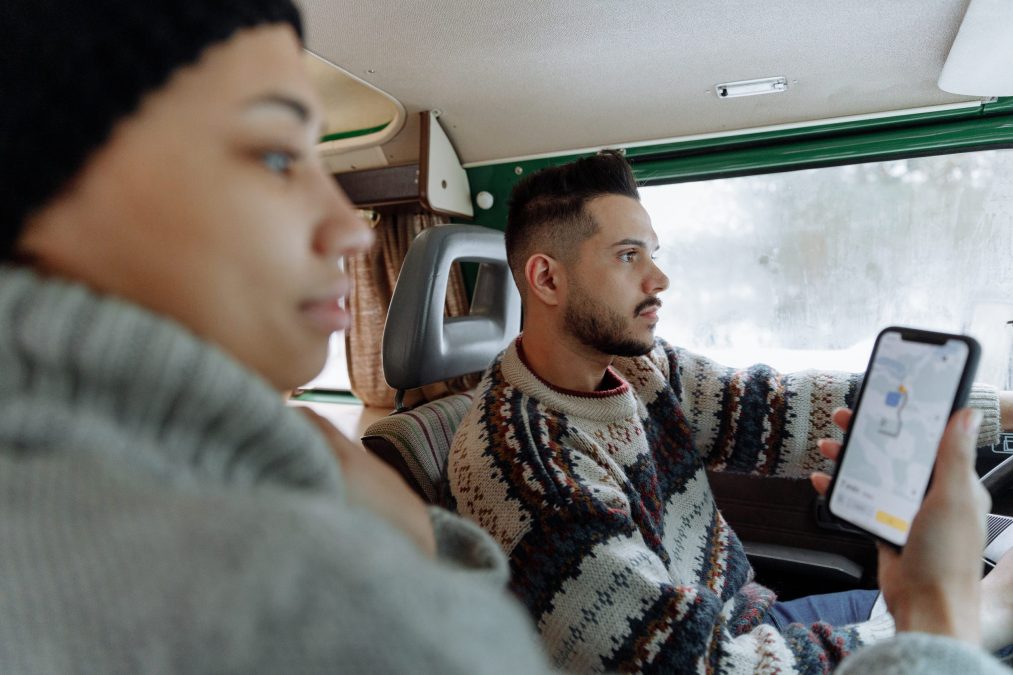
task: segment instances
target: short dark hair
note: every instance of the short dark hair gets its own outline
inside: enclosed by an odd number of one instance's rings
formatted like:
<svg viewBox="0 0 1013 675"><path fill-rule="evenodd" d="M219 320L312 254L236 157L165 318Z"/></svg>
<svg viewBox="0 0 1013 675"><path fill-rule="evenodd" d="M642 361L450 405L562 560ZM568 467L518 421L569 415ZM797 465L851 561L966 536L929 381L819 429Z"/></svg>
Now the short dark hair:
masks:
<svg viewBox="0 0 1013 675"><path fill-rule="evenodd" d="M639 201L639 194L631 166L619 150L605 150L594 156L583 158L571 163L538 171L519 182L512 191L505 235L508 261L519 289L524 294L524 266L534 252L543 251L568 264L581 243L597 231L597 225L585 207L594 198L612 194L626 196Z"/></svg>

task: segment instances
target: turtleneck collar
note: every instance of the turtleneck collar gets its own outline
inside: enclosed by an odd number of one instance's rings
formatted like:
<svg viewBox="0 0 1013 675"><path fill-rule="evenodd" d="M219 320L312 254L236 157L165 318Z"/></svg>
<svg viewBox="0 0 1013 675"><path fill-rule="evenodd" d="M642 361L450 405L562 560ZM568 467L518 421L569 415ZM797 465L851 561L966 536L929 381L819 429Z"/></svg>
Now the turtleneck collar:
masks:
<svg viewBox="0 0 1013 675"><path fill-rule="evenodd" d="M319 490L341 491L340 472L326 442L312 425L283 403L278 392L227 355L170 320L116 298L98 295L81 284L37 276L31 269L0 265L0 453L8 449L27 456L44 451L86 451L111 453L126 462L139 462L171 480L199 480L205 478L237 484L281 484Z"/></svg>

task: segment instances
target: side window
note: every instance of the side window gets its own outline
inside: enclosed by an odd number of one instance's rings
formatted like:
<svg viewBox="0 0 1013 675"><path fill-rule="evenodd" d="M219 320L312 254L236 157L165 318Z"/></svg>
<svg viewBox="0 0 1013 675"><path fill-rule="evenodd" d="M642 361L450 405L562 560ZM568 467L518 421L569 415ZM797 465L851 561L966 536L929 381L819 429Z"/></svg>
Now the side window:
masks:
<svg viewBox="0 0 1013 675"><path fill-rule="evenodd" d="M321 372L312 380L300 388L305 390L316 389L350 392L351 385L346 356L345 331L330 335L328 359ZM345 262L343 257L340 262L341 268L345 270ZM348 300L344 299L341 303L343 307L347 307Z"/></svg>
<svg viewBox="0 0 1013 675"><path fill-rule="evenodd" d="M762 361L784 371L815 367L856 371L864 369L877 331L891 323L973 334L983 345L983 357L977 379L1005 388L1011 386L1010 357L1013 328L1013 250L1013 150L995 150L647 187L640 193L660 238L659 263L671 279L656 334L667 340L736 367Z"/></svg>
<svg viewBox="0 0 1013 675"><path fill-rule="evenodd" d="M318 376L301 388L303 389L315 389L349 391L351 387L346 358L345 339L344 332L332 334L330 339L328 360L324 368Z"/></svg>

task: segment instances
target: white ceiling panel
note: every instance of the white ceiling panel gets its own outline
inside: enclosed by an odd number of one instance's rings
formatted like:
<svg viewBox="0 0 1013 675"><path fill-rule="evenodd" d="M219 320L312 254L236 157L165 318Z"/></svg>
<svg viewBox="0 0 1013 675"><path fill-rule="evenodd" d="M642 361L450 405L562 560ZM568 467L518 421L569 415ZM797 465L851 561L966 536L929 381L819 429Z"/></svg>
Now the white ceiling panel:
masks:
<svg viewBox="0 0 1013 675"><path fill-rule="evenodd" d="M397 98L410 114L436 108L463 162L472 163L506 158L953 103L975 99L944 93L935 85L968 0L735 1L671 0L545 0L522 2L436 0L427 2L302 0L309 49ZM712 91L716 83L784 75L790 84L785 93L720 100Z"/></svg>

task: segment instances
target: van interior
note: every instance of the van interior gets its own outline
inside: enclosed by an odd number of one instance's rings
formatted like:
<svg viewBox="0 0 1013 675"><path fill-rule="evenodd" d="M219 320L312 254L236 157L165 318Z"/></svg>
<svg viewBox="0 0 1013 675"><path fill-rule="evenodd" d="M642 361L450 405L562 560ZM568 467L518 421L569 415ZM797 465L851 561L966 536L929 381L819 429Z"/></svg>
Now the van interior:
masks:
<svg viewBox="0 0 1013 675"><path fill-rule="evenodd" d="M450 0L423 3L303 1L307 60L328 112L319 151L338 182L377 229L377 246L363 260L349 261L357 283L352 330L335 338L328 368L293 397L294 405L311 405L393 465L428 500L439 487L439 461L425 458L453 437L444 427L442 444L426 440L426 427L460 420L480 370L522 328L508 278L481 231L503 231L512 185L529 173L607 148L622 148L634 169L662 246L659 263L671 279L658 335L733 367L765 362L785 372L813 367L862 372L878 330L894 323L973 334L985 350L977 379L1001 389L1013 389L1013 67L1013 10L1005 10L1005 21L982 21L991 0L858 0L848 3L619 1L510 3ZM833 520L806 480L722 474L710 476L720 507L744 542L760 580L784 597L876 586L876 552L871 541ZM1013 435L978 450L978 468L993 496L990 542L1013 532ZM440 229L465 226L442 239L453 250L434 253L414 236ZM422 363L441 366L422 375Z"/></svg>

